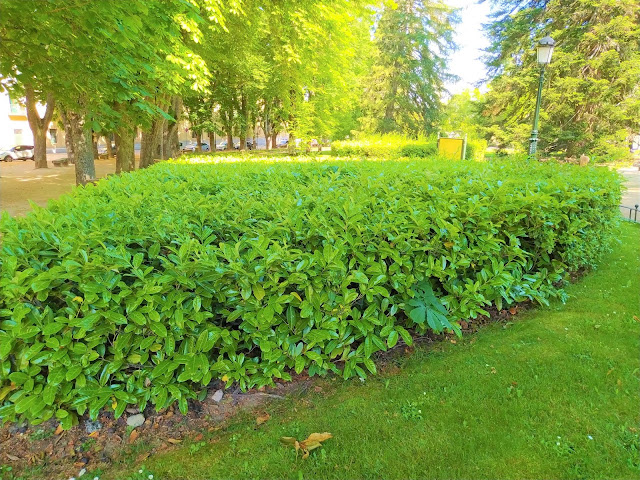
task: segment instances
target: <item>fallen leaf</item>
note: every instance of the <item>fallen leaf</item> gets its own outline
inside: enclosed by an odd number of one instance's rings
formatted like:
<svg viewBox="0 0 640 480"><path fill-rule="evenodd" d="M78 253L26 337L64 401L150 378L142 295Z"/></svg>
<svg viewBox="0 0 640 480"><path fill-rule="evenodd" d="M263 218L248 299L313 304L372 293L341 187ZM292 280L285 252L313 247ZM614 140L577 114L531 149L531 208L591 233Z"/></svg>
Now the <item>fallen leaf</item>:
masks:
<svg viewBox="0 0 640 480"><path fill-rule="evenodd" d="M89 437L93 438L97 438L99 434L99 430L98 432L97 430L92 432L89 435Z"/></svg>
<svg viewBox="0 0 640 480"><path fill-rule="evenodd" d="M15 461L19 461L20 459L19 457L9 454L7 454L7 456L10 460Z"/></svg>
<svg viewBox="0 0 640 480"><path fill-rule="evenodd" d="M640 318L638 316L634 315L633 318L635 321L640 322Z"/></svg>
<svg viewBox="0 0 640 480"><path fill-rule="evenodd" d="M145 461L150 456L150 452L145 452L137 457L137 463L141 463Z"/></svg>
<svg viewBox="0 0 640 480"><path fill-rule="evenodd" d="M139 436L139 432L135 429L131 431L129 438L129 443L133 443Z"/></svg>
<svg viewBox="0 0 640 480"><path fill-rule="evenodd" d="M515 315L517 312L517 308L515 307L511 307L510 309L509 307L509 312L513 315Z"/></svg>
<svg viewBox="0 0 640 480"><path fill-rule="evenodd" d="M270 419L270 415L267 413L262 414L264 415L259 415L256 420L256 422L258 426L264 423Z"/></svg>
<svg viewBox="0 0 640 480"><path fill-rule="evenodd" d="M168 442L172 444L177 444L181 443L182 440L172 438L168 438L167 441Z"/></svg>
<svg viewBox="0 0 640 480"><path fill-rule="evenodd" d="M194 437L193 440L194 442L198 442L202 440L203 440L204 437L202 433L200 433Z"/></svg>
<svg viewBox="0 0 640 480"><path fill-rule="evenodd" d="M321 446L321 442L326 440L332 438L332 434L325 432L323 433L311 433L303 442L299 442L293 437L282 437L280 440L283 444L293 446L296 450L296 456L299 450L302 450L303 454L302 458L305 459L309 457L310 451Z"/></svg>
<svg viewBox="0 0 640 480"><path fill-rule="evenodd" d="M59 424L55 431L55 435L59 435L63 433L64 430L61 424Z"/></svg>

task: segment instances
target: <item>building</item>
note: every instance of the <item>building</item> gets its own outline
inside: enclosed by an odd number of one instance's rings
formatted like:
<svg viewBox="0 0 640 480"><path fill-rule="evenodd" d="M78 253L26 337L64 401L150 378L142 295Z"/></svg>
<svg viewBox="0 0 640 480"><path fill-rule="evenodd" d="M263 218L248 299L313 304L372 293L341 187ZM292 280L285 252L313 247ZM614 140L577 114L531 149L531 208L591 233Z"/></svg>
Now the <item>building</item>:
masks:
<svg viewBox="0 0 640 480"><path fill-rule="evenodd" d="M6 92L0 92L0 147L11 147L17 145L33 145L33 135L27 119L26 107L18 100L10 97ZM64 129L59 127L54 120L52 121L47 132L47 148L50 149L65 147ZM45 107L38 103L37 108L40 115L43 116Z"/></svg>

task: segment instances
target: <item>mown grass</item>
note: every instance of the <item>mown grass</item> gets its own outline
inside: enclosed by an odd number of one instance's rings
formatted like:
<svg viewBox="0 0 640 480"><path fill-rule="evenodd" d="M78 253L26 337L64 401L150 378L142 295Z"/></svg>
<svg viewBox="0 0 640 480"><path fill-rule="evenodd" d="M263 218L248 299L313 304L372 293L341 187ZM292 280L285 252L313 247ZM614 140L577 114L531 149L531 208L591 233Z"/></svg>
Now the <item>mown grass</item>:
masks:
<svg viewBox="0 0 640 480"><path fill-rule="evenodd" d="M602 262L602 267L567 288L571 300L516 315L511 323L490 325L454 344L444 343L422 347L396 361L400 369L388 365L384 373L364 382L327 379L316 382L323 390L265 406L272 418L259 428L250 414L237 419L217 439L189 455L189 446L148 458L145 473L153 473L154 479L285 478L299 479L410 478L564 478L637 478L640 474L639 404L640 348L639 296L640 289L639 226L626 224L620 228L620 242ZM312 432L330 431L334 436L304 461L293 450L278 443L281 436L295 436L302 439ZM100 478L125 478L140 467L127 465L107 473Z"/></svg>

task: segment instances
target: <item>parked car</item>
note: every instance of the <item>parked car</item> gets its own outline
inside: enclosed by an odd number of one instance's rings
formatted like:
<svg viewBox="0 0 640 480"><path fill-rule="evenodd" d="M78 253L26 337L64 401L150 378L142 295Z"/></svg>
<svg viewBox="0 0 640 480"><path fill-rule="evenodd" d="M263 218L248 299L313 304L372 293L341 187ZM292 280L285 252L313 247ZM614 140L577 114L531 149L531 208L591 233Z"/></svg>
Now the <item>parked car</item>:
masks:
<svg viewBox="0 0 640 480"><path fill-rule="evenodd" d="M108 154L106 145L98 145L98 151L99 155L104 155ZM115 142L112 142L112 153L115 154L116 152L116 146Z"/></svg>
<svg viewBox="0 0 640 480"><path fill-rule="evenodd" d="M253 143L253 141L249 139L248 138L245 142L245 148L249 150L251 150L254 148ZM239 150L240 148L240 142L239 140L234 142L234 149Z"/></svg>
<svg viewBox="0 0 640 480"><path fill-rule="evenodd" d="M221 151L226 150L228 144L226 140L223 140L216 145L216 150Z"/></svg>
<svg viewBox="0 0 640 480"><path fill-rule="evenodd" d="M285 148L288 146L289 142L289 140L287 139L282 139L277 143L277 147L280 148Z"/></svg>
<svg viewBox="0 0 640 480"><path fill-rule="evenodd" d="M197 142L187 141L185 142L180 142L180 150L183 152L196 152L197 150ZM206 152L210 151L210 149L209 144L205 142L201 142L201 151Z"/></svg>
<svg viewBox="0 0 640 480"><path fill-rule="evenodd" d="M312 139L310 142L310 147L318 147L319 145L319 143L317 139Z"/></svg>
<svg viewBox="0 0 640 480"><path fill-rule="evenodd" d="M14 160L21 160L25 161L34 159L34 146L22 145L18 145L12 147L0 148L0 160L7 162L11 162Z"/></svg>

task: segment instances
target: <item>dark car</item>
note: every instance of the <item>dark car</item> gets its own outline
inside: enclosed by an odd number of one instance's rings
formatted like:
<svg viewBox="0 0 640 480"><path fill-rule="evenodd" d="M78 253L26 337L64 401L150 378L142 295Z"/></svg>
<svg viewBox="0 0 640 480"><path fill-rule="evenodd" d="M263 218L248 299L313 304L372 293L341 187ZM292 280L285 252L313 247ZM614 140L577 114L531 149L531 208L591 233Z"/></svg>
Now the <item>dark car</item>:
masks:
<svg viewBox="0 0 640 480"><path fill-rule="evenodd" d="M251 150L254 148L253 141L249 139L248 139L245 141L246 149ZM240 148L240 143L239 141L235 141L234 144L234 149L239 150Z"/></svg>
<svg viewBox="0 0 640 480"><path fill-rule="evenodd" d="M24 145L19 145L17 146L4 148L0 148L0 159L6 162L11 162L14 160L21 160L25 161L34 159L34 146Z"/></svg>

